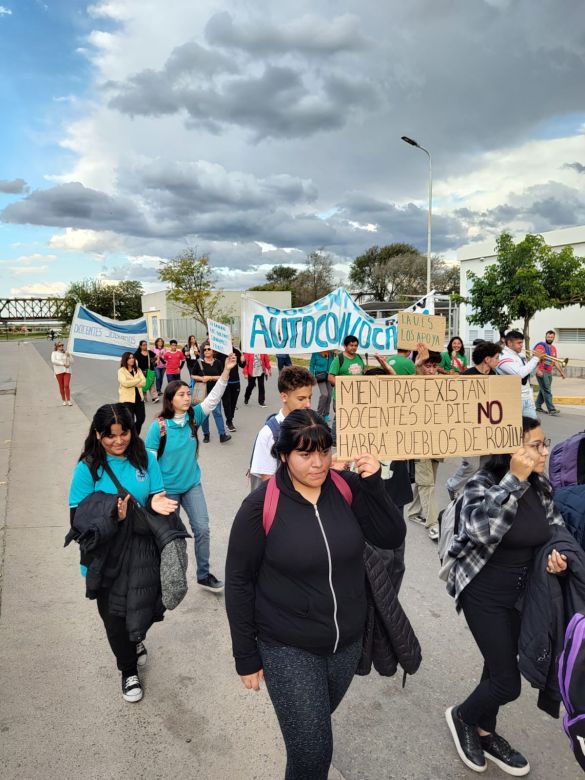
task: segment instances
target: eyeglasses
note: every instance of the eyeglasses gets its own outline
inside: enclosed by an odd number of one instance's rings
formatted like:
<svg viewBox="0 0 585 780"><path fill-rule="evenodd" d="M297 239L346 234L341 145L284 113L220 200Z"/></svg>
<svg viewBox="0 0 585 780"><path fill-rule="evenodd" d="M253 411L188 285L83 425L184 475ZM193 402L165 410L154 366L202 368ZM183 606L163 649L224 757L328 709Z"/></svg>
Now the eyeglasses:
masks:
<svg viewBox="0 0 585 780"><path fill-rule="evenodd" d="M540 442L534 442L527 445L534 449L541 454L542 454L545 449L548 450L551 444L551 438L547 438Z"/></svg>
<svg viewBox="0 0 585 780"><path fill-rule="evenodd" d="M204 348L204 351L212 351L211 348Z"/></svg>

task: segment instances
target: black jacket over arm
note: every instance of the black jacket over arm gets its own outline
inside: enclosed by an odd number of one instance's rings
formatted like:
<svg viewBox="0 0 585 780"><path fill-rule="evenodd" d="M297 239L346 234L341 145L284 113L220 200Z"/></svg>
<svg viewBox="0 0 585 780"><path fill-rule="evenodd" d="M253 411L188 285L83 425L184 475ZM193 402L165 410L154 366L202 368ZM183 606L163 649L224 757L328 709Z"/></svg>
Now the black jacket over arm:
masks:
<svg viewBox="0 0 585 780"><path fill-rule="evenodd" d="M289 473L284 466L277 471L276 478L280 496L273 525L268 536L263 533L262 515L267 482L245 499L235 518L230 537L226 567L226 604L237 671L241 675L257 672L262 666L257 646L258 638L270 643L294 646L322 655L328 655L362 637L366 616L365 571L363 557L365 539L385 549L398 547L406 537L404 519L387 494L379 472L365 479L351 472L340 472L351 488L353 499L351 508L328 475L315 508L293 488Z"/></svg>

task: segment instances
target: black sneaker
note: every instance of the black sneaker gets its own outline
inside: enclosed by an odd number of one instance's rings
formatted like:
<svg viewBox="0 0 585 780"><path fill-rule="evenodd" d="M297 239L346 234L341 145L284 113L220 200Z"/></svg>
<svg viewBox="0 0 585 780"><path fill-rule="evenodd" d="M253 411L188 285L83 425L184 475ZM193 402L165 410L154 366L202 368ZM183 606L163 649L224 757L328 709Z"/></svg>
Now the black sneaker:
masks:
<svg viewBox="0 0 585 780"><path fill-rule="evenodd" d="M549 411L548 414L551 416L556 416L560 414L560 410L559 410L555 408L555 409Z"/></svg>
<svg viewBox="0 0 585 780"><path fill-rule="evenodd" d="M244 399L244 404L247 405L248 405L249 401L248 399Z"/></svg>
<svg viewBox="0 0 585 780"><path fill-rule="evenodd" d="M138 642L136 645L137 665L142 668L147 663L147 659L148 655L146 648L142 642Z"/></svg>
<svg viewBox="0 0 585 780"><path fill-rule="evenodd" d="M230 423L226 423L226 425L227 429L231 432L236 432L237 429L236 428L233 423L234 422L228 422Z"/></svg>
<svg viewBox="0 0 585 780"><path fill-rule="evenodd" d="M459 756L465 765L474 771L479 772L484 772L487 768L487 763L482 746L479 735L475 726L468 725L458 716L458 707L454 706L446 710L445 715L449 729L453 738Z"/></svg>
<svg viewBox="0 0 585 780"><path fill-rule="evenodd" d="M542 407L536 407L535 410L537 413L542 414L548 414L548 411L543 409Z"/></svg>
<svg viewBox="0 0 585 780"><path fill-rule="evenodd" d="M220 443L224 443L227 442L232 439L231 435L227 434L224 434L219 436Z"/></svg>
<svg viewBox="0 0 585 780"><path fill-rule="evenodd" d="M204 443L209 443L210 441L210 436L211 435L208 434L204 435L203 440Z"/></svg>
<svg viewBox="0 0 585 780"><path fill-rule="evenodd" d="M529 763L519 752L512 748L508 742L502 737L495 732L487 736L481 736L480 740L483 751L486 758L494 763L505 772L513 776L523 776L529 773L530 769Z"/></svg>
<svg viewBox="0 0 585 780"><path fill-rule="evenodd" d="M260 403L259 406L263 408L266 408L267 406L267 404L265 403Z"/></svg>
<svg viewBox="0 0 585 780"><path fill-rule="evenodd" d="M197 581L198 585L205 589L218 594L224 590L224 583L220 580L217 579L214 575L210 573L206 578Z"/></svg>
<svg viewBox="0 0 585 780"><path fill-rule="evenodd" d="M143 697L143 689L140 680L136 674L127 674L129 675L122 674L122 691L124 700L133 703L140 701Z"/></svg>

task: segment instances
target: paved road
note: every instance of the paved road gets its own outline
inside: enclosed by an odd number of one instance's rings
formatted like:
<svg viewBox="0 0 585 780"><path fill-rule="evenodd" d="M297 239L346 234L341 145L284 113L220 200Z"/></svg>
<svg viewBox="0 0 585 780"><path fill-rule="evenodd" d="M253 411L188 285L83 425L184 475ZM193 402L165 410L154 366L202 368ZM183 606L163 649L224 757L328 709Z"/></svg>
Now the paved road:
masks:
<svg viewBox="0 0 585 780"><path fill-rule="evenodd" d="M0 373L18 377L17 396L0 396L0 430L3 440L11 439L0 641L0 772L3 778L197 778L203 780L276 780L283 775L283 756L280 736L266 692L252 694L242 689L233 669L223 599L192 587L182 605L149 633L145 699L137 706L126 705L121 698L118 680L94 605L84 599L74 549L62 550L69 476L88 428L88 417L101 403L116 400L115 363L76 361L72 387L76 407L63 409L58 400L57 385L45 361L49 345L0 345ZM462 617L458 617L437 575L436 549L421 527L408 527L407 568L401 599L423 646L423 666L402 690L399 679L357 678L335 716L334 777L350 780L462 780L471 776L456 757L443 717L445 707L462 699L479 677L480 658ZM248 487L244 475L253 438L267 411L252 403L236 415L237 432L230 443L201 445L203 480L211 514L213 570L221 577L231 519ZM500 730L529 756L536 780L556 775L570 780L579 776L559 724L536 709L534 692L526 685L521 698L503 711ZM547 433L556 441L583 426L583 415L567 412L557 419L546 419ZM440 485L456 464L448 461L440 469ZM269 383L269 406L277 407L274 380ZM0 449L0 483L7 450L6 443ZM491 765L484 778L504 776ZM153 416L158 406L148 405L148 416Z"/></svg>

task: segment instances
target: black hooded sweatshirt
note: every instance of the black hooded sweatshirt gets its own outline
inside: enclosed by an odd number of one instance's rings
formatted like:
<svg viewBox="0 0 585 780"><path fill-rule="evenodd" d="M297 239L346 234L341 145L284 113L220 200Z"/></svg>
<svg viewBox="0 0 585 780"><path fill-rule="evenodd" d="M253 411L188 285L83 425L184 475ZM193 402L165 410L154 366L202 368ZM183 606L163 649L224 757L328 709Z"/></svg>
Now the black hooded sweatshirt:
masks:
<svg viewBox="0 0 585 780"><path fill-rule="evenodd" d="M315 507L294 489L286 467L281 465L276 475L280 496L273 524L267 537L263 531L262 514L267 482L262 485L245 499L235 518L230 537L226 566L226 604L237 671L240 675L252 674L263 668L256 640L297 647L319 655L329 655L359 639L363 634L366 616L365 570L363 557L365 540L384 549L397 548L404 540L406 530L403 517L387 494L379 471L366 479L350 472L340 472L351 488L353 499L351 508L328 474Z"/></svg>

